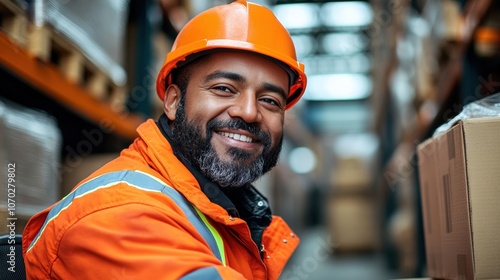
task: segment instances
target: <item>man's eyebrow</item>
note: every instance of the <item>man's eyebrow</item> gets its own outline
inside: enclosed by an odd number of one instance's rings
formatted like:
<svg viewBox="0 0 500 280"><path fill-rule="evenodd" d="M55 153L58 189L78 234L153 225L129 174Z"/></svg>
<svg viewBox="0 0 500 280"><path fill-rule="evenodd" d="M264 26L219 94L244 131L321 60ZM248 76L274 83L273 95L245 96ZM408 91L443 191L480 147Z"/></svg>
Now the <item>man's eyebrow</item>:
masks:
<svg viewBox="0 0 500 280"><path fill-rule="evenodd" d="M205 83L215 79L221 78L225 78L228 79L242 83L246 81L246 79L242 76L236 73L232 72L219 71L215 71L207 75L204 80Z"/></svg>
<svg viewBox="0 0 500 280"><path fill-rule="evenodd" d="M241 75L233 72L220 71L216 71L209 74L204 78L204 82L206 83L211 81L215 79L222 78L230 79L231 80L242 83L246 82L246 78ZM287 94L285 90L281 87L277 85L270 83L265 82L262 87L266 90L273 92L275 92L282 96L286 101L287 98Z"/></svg>
<svg viewBox="0 0 500 280"><path fill-rule="evenodd" d="M287 95L285 90L281 87L277 85L269 83L264 83L263 88L269 91L278 93L280 95L286 100L287 99Z"/></svg>

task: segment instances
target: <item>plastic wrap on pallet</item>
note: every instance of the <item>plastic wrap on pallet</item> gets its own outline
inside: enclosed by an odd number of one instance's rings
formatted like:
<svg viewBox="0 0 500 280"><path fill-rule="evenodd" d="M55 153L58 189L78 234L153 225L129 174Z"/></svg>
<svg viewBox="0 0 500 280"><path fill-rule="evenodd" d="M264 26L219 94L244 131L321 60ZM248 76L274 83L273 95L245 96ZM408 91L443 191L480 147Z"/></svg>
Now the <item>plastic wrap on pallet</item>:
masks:
<svg viewBox="0 0 500 280"><path fill-rule="evenodd" d="M43 0L44 20L81 49L82 53L93 63L112 79L115 84L121 86L125 84L127 77L124 68L124 52L126 25L129 2L128 0L111 0L107 1L97 0ZM33 4L39 2L35 0Z"/></svg>
<svg viewBox="0 0 500 280"><path fill-rule="evenodd" d="M55 119L47 113L26 108L0 99L0 163L2 167L0 171L0 177L2 184L6 187L0 188L0 209L6 209L8 200L7 175L8 166L15 168L15 180L12 184L15 188L15 211L20 215L33 215L54 203L60 197L59 178L60 157L62 142L62 136Z"/></svg>

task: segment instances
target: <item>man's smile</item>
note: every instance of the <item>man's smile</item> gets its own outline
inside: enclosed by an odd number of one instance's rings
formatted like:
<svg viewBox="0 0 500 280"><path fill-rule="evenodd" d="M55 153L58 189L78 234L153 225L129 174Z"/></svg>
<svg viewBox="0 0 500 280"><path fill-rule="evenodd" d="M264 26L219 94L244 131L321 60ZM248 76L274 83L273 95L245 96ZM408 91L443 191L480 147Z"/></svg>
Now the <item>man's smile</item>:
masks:
<svg viewBox="0 0 500 280"><path fill-rule="evenodd" d="M222 135L231 138L235 140L249 143L256 142L258 142L257 141L248 136L242 134L225 132L216 132L220 135Z"/></svg>
<svg viewBox="0 0 500 280"><path fill-rule="evenodd" d="M261 153L263 148L263 143L258 136L246 130L238 129L230 129L226 128L222 129L217 129L213 130L213 138L219 139L212 143L224 150L219 150L219 152L225 151L226 153L228 148L236 148L256 155ZM219 145L214 143L219 142ZM222 156L222 154L219 155Z"/></svg>

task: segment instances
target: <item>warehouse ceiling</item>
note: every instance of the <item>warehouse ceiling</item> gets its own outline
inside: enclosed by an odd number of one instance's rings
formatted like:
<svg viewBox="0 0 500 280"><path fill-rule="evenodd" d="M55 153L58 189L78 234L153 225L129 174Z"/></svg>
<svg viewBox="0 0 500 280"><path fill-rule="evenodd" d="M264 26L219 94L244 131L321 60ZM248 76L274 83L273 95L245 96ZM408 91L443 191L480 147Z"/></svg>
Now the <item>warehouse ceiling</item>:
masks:
<svg viewBox="0 0 500 280"><path fill-rule="evenodd" d="M308 76L308 85L303 98L298 104L297 111L307 128L322 142L331 144L333 157L343 157L338 151L350 151L360 157L372 157L374 153L365 147L377 147L378 138L374 136L374 114L371 101L374 88L372 50L372 43L368 30L374 19L374 13L370 2L366 1L278 1L271 3L261 3L269 6L283 24L289 31L295 43L299 61L303 62Z"/></svg>
<svg viewBox="0 0 500 280"><path fill-rule="evenodd" d="M278 1L272 8L276 15L291 34L295 43L299 60L305 64L305 68L308 75L308 86L302 103L306 106L309 113L305 115L305 121L314 130L320 132L340 132L344 131L349 132L368 129L367 124L370 117L370 111L367 101L373 92L373 84L371 75L372 67L370 51L370 38L364 33L373 20L373 13L369 1L303 2Z"/></svg>

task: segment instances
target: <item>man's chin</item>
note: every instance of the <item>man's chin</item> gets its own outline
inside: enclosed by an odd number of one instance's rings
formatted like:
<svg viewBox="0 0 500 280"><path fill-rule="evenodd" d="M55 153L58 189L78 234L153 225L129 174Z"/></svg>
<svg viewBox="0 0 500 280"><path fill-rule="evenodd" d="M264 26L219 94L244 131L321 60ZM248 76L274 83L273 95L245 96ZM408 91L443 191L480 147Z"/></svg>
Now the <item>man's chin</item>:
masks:
<svg viewBox="0 0 500 280"><path fill-rule="evenodd" d="M222 157L221 161L226 167L227 165L229 169L246 169L254 167L255 164L258 159L253 156L244 158L242 157L227 156L223 158Z"/></svg>
<svg viewBox="0 0 500 280"><path fill-rule="evenodd" d="M236 172L242 170L246 170L251 168L255 166L254 165L255 160L246 160L236 159L232 159L226 160L228 159L224 159L219 162L221 162L223 167L227 170L231 170Z"/></svg>
<svg viewBox="0 0 500 280"><path fill-rule="evenodd" d="M256 161L258 160L262 153L262 151L251 151L239 148L235 148L233 147L225 152L222 156L222 158L219 154L219 158L220 158L226 162L234 163L236 160L236 162L240 162L243 164L251 164Z"/></svg>

